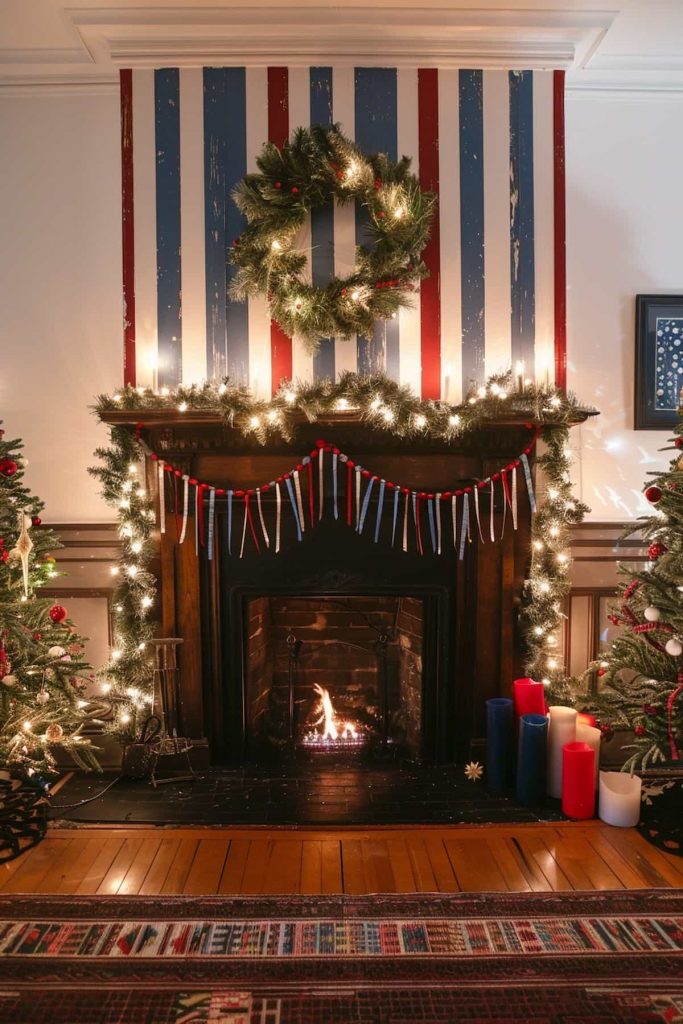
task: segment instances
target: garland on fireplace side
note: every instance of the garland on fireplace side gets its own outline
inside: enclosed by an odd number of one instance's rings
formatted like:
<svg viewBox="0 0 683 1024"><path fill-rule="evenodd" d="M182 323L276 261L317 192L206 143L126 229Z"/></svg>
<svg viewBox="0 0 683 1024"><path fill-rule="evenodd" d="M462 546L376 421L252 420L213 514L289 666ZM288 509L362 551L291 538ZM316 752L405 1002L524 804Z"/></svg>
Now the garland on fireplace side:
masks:
<svg viewBox="0 0 683 1024"><path fill-rule="evenodd" d="M112 396L99 396L96 411L162 409L215 411L230 425L265 444L272 437L290 438L302 412L311 423L327 411L353 411L377 427L402 438L425 437L447 439L455 445L462 434L486 423L525 417L546 448L536 459L544 483L535 495L536 509L532 519L530 566L524 586L518 623L526 652L525 672L547 684L550 701L572 701L572 681L567 679L559 651L563 599L569 590L569 531L582 520L588 508L574 497L570 477L569 425L587 411L574 397L507 373L490 378L486 384L472 390L460 406L420 401L410 389L379 375L364 377L346 373L336 382L326 380L315 384L283 383L271 402L253 398L247 389L228 381L172 389L126 388ZM95 451L102 464L89 470L100 481L105 499L117 509L122 547L121 561L111 569L119 582L114 598L115 630L110 660L102 672L103 690L110 695L115 713L109 729L124 743L137 736L148 713L153 676L150 640L154 632L150 618L156 595L156 579L150 568L156 551L152 536L156 522L155 506L145 488L141 468L147 448L130 426L113 426L110 446ZM424 537L431 537L427 512ZM470 525L472 536L477 513L474 509Z"/></svg>

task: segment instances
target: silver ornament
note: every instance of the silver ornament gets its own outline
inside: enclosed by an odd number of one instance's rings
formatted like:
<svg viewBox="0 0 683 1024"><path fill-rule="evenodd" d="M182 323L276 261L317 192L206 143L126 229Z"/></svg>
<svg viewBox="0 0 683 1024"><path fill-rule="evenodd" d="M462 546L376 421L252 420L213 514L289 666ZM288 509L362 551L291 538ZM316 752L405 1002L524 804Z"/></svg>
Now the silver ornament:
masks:
<svg viewBox="0 0 683 1024"><path fill-rule="evenodd" d="M654 606L647 606L644 611L644 615L645 619L649 622L656 622L660 620L661 614L660 610Z"/></svg>
<svg viewBox="0 0 683 1024"><path fill-rule="evenodd" d="M679 657L683 652L683 643L676 637L672 637L665 643L665 649L666 653L673 657Z"/></svg>
<svg viewBox="0 0 683 1024"><path fill-rule="evenodd" d="M40 690L36 696L36 701L40 706L45 704L50 700L50 696L47 690Z"/></svg>

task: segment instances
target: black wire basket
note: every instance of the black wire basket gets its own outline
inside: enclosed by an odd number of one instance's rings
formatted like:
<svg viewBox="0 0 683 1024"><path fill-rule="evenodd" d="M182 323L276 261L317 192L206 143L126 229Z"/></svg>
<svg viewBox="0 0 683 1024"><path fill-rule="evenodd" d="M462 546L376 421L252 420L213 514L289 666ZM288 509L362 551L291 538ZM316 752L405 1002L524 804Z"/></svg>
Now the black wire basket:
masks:
<svg viewBox="0 0 683 1024"><path fill-rule="evenodd" d="M49 804L44 787L31 782L25 775L5 770L0 772L0 863L10 861L37 844L44 838L47 828Z"/></svg>

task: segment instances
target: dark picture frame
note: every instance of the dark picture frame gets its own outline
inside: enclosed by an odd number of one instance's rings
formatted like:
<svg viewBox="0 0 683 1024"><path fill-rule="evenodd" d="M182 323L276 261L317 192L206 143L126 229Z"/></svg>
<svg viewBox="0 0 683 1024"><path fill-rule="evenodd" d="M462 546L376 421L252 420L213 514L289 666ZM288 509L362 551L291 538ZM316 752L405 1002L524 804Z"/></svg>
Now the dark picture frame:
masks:
<svg viewBox="0 0 683 1024"><path fill-rule="evenodd" d="M679 422L680 391L683 386L683 295L636 295L635 430L668 430Z"/></svg>

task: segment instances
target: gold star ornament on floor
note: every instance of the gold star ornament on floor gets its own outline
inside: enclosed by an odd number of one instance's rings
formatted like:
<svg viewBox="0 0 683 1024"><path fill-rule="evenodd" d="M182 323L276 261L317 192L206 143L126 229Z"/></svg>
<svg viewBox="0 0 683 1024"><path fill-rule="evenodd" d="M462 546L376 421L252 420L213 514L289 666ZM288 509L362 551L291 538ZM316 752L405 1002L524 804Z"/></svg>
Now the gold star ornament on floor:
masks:
<svg viewBox="0 0 683 1024"><path fill-rule="evenodd" d="M483 767L479 762L471 761L464 767L465 775L468 780L475 782L480 780L483 775Z"/></svg>

